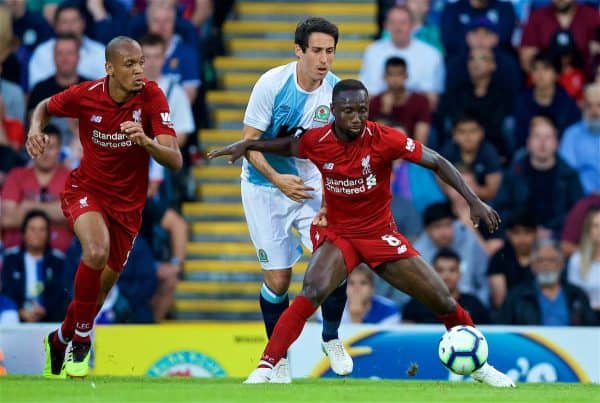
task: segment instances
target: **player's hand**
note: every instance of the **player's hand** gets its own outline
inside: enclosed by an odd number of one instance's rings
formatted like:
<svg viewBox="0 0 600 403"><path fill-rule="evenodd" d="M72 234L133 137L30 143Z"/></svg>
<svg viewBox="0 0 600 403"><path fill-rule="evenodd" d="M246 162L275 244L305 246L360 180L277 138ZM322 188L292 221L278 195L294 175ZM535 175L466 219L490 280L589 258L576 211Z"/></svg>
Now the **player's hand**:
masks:
<svg viewBox="0 0 600 403"><path fill-rule="evenodd" d="M277 187L289 198L294 201L298 202L302 201L306 199L311 199L315 197L307 192L314 191L314 188L305 185L301 178L295 175L285 174L280 174L275 178L273 183Z"/></svg>
<svg viewBox="0 0 600 403"><path fill-rule="evenodd" d="M132 141L137 145L144 147L150 144L153 140L148 137L145 133L142 126L139 122L126 121L120 124L120 128L128 137Z"/></svg>
<svg viewBox="0 0 600 403"><path fill-rule="evenodd" d="M487 226L489 231L492 233L498 230L501 220L499 214L493 209L485 203L480 200L481 199L477 199L474 203L470 205L470 216L473 223L476 228L478 227L481 220L483 220Z"/></svg>
<svg viewBox="0 0 600 403"><path fill-rule="evenodd" d="M44 152L49 140L49 136L45 134L40 131L34 131L30 130L28 134L26 144L25 144L27 152L32 159L35 159L41 156Z"/></svg>
<svg viewBox="0 0 600 403"><path fill-rule="evenodd" d="M326 213L327 215L327 208L325 207L321 207L321 208L317 213L313 219L312 224L319 227L327 227L328 223Z"/></svg>
<svg viewBox="0 0 600 403"><path fill-rule="evenodd" d="M244 156L247 150L249 143L245 140L241 140L236 142L219 149L211 151L207 155L208 159L213 159L222 156L230 155L228 163L232 164L240 158Z"/></svg>

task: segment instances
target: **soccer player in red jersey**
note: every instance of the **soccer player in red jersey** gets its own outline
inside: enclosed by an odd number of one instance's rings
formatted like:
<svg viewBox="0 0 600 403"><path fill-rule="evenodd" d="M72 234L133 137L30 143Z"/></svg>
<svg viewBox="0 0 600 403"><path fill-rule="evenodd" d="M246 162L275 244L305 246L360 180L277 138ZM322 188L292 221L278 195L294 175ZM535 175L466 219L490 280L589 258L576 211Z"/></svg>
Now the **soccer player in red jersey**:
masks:
<svg viewBox="0 0 600 403"><path fill-rule="evenodd" d="M145 80L143 74L144 59L140 45L129 37L115 37L106 47L106 77L94 81L81 83L40 102L33 112L26 147L30 157L36 158L43 154L48 140L42 131L51 116L64 116L78 119L83 155L80 166L71 173L61 197L63 212L81 243L84 251L74 279L74 296L61 327L45 338L46 362L44 373L45 377L85 377L89 371L90 339L95 316L109 290L119 277L139 229L148 186L149 157L174 170L181 169L182 159L170 118L170 112L165 96L156 83ZM65 362L65 350L70 341L71 349Z"/></svg>
<svg viewBox="0 0 600 403"><path fill-rule="evenodd" d="M452 297L448 289L432 267L422 259L406 238L397 231L390 208L390 180L393 161L400 158L416 163L431 170L460 193L468 202L472 219L476 226L482 219L492 232L497 229L500 221L498 214L479 199L463 180L460 174L446 159L420 143L407 137L403 132L368 121L368 95L363 83L355 80L342 80L334 87L331 108L336 122L320 128L309 130L300 138L284 138L272 140L244 140L213 152L208 156L232 155L231 162L243 156L248 149L310 159L322 173L327 211L315 217L311 231L314 251L305 276L302 291L280 318L257 366L245 383L267 383L273 367L301 333L304 324L322 302L346 277L358 264L365 263L390 284L422 302L438 315L448 329L458 325L473 325L470 316ZM500 387L515 386L511 379L486 363L483 367L471 374L476 380Z"/></svg>

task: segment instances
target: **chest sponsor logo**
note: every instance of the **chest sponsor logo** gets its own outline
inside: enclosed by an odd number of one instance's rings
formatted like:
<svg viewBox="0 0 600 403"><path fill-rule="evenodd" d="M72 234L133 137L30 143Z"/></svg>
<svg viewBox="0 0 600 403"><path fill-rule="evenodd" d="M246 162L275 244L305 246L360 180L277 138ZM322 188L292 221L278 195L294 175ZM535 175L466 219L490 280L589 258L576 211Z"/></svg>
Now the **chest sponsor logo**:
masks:
<svg viewBox="0 0 600 403"><path fill-rule="evenodd" d="M101 123L102 119L102 116L98 115L92 115L90 119L91 122L96 123Z"/></svg>
<svg viewBox="0 0 600 403"><path fill-rule="evenodd" d="M122 148L129 147L133 146L133 143L126 134L117 132L113 133L104 133L97 130L93 130L91 139L93 143L101 147L108 148Z"/></svg>
<svg viewBox="0 0 600 403"><path fill-rule="evenodd" d="M141 116L141 109L137 109L133 111L132 116L134 122L139 123L142 121Z"/></svg>
<svg viewBox="0 0 600 403"><path fill-rule="evenodd" d="M315 121L323 123L328 123L331 113L330 109L328 106L324 105L319 105L315 110L313 118L314 122Z"/></svg>

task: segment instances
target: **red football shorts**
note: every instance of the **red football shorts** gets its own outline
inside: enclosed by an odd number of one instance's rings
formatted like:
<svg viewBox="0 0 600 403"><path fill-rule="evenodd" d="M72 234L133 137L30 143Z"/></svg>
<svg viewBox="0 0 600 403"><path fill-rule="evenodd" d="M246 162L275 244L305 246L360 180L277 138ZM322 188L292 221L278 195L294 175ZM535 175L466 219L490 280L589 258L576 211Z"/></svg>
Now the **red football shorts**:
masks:
<svg viewBox="0 0 600 403"><path fill-rule="evenodd" d="M109 232L110 247L108 265L111 269L117 272L122 272L123 268L126 263L134 241L141 225L141 212L121 212L115 211L107 206L92 195L77 188L73 188L68 182L66 189L61 195L63 213L67 219L72 230L77 218L83 214L92 211L100 213L103 217Z"/></svg>
<svg viewBox="0 0 600 403"><path fill-rule="evenodd" d="M327 239L340 249L344 258L348 274L351 273L353 269L361 263L366 263L369 267L373 269L386 262L390 262L413 257L420 255L405 237L395 229L387 229L381 232L379 236L375 236L372 238L350 238L339 236L332 230L326 227L325 228L311 225L311 238L313 245L313 251L316 251L323 243Z"/></svg>

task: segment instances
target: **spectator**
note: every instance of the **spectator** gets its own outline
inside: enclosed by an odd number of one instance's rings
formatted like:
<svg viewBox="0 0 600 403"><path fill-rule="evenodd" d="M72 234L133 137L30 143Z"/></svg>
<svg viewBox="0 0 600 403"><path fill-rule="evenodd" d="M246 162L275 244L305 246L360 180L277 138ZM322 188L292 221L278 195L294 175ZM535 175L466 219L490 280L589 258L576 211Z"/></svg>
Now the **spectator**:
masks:
<svg viewBox="0 0 600 403"><path fill-rule="evenodd" d="M405 0L406 7L411 11L414 21L414 25L412 34L414 38L418 39L435 48L443 54L444 51L440 33L439 25L431 20L429 17L431 6L431 0Z"/></svg>
<svg viewBox="0 0 600 403"><path fill-rule="evenodd" d="M4 116L13 119L18 120L21 125L25 125L25 98L22 89L16 83L4 79L0 79L0 95L3 99L4 107ZM0 64L0 72L2 72L2 67Z"/></svg>
<svg viewBox="0 0 600 403"><path fill-rule="evenodd" d="M27 9L33 13L42 14L46 20L51 23L54 19L57 12L57 9L62 0L27 0Z"/></svg>
<svg viewBox="0 0 600 403"><path fill-rule="evenodd" d="M17 119L7 116L5 110L4 97L0 92L0 136L1 138L0 143L12 148L13 152L19 152L24 143L24 137L25 137L23 124Z"/></svg>
<svg viewBox="0 0 600 403"><path fill-rule="evenodd" d="M61 207L59 195L64 189L69 170L59 163L60 135L55 127L49 126L44 131L48 136L48 141L45 152L42 156L33 161L33 166L13 168L6 177L2 193L1 218L2 229L4 230L3 239L5 247L17 246L21 241L21 234L19 230L27 213L33 210L42 210L49 216L51 224L51 234L50 243L52 247L65 252L71 242L72 234L67 225Z"/></svg>
<svg viewBox="0 0 600 403"><path fill-rule="evenodd" d="M1 68L0 77L16 84L20 84L21 76L21 66L16 51L18 47L19 39L14 36L12 26L12 18L9 11L0 5L0 66Z"/></svg>
<svg viewBox="0 0 600 403"><path fill-rule="evenodd" d="M557 80L561 87L579 104L583 95L583 89L585 81L585 74L582 55L579 52L569 31L567 30L559 30L553 35L550 46L548 51L554 61L555 65L558 66L559 75Z"/></svg>
<svg viewBox="0 0 600 403"><path fill-rule="evenodd" d="M173 303L176 288L183 265L186 253L187 239L187 223L175 210L169 207L169 183L161 180L165 178L159 174L158 177L151 178L149 185L148 198L143 213L142 225L139 234L147 240L158 263L157 273L158 283L157 289L152 299L152 305L155 322L162 322L166 317Z"/></svg>
<svg viewBox="0 0 600 403"><path fill-rule="evenodd" d="M91 39L84 35L85 27L85 21L82 16L80 10L74 5L67 3L60 5L56 11L54 22L54 29L57 35L70 34L75 35L80 41L79 54L78 72L81 76L96 79L105 75L104 64L105 60L104 53L104 45ZM29 62L29 88L33 88L37 83L55 74L55 63L53 59L55 44L55 39L51 39L39 45L35 50Z"/></svg>
<svg viewBox="0 0 600 403"><path fill-rule="evenodd" d="M583 289L586 293L590 301L590 305L595 312L598 319L600 322L600 209L589 211L584 223L580 247L571 257L568 264L567 278L570 283Z"/></svg>
<svg viewBox="0 0 600 403"><path fill-rule="evenodd" d="M453 55L465 50L466 44L465 39L470 23L477 18L485 17L495 24L495 30L499 36L499 46L508 51L512 50L511 40L516 23L516 15L513 7L510 2L495 0L459 0L453 3L447 3L443 11L440 24L443 44L447 55Z"/></svg>
<svg viewBox="0 0 600 403"><path fill-rule="evenodd" d="M64 90L73 85L90 79L82 77L78 74L77 67L79 63L79 39L72 34L59 34L54 41L53 58L55 69L55 73L48 78L36 84L30 92L27 108L29 114L31 114L36 105L41 101ZM57 126L63 135L63 144L68 144L70 140L69 136L64 135L70 132L68 128L68 118L52 118L51 123Z"/></svg>
<svg viewBox="0 0 600 403"><path fill-rule="evenodd" d="M448 91L461 86L470 81L468 70L468 61L471 50L480 49L489 50L493 51L496 67L494 71L492 80L496 82L502 82L504 87L512 94L516 95L520 89L522 84L522 72L513 52L499 46L499 36L496 30L497 26L488 18L484 16L473 19L470 23L466 38L467 47L459 53L447 55L447 71L446 90Z"/></svg>
<svg viewBox="0 0 600 403"><path fill-rule="evenodd" d="M437 203L431 205L425 210L424 217L425 231L415 242L413 246L418 250L426 261L432 263L435 256L441 248L450 248L459 254L461 262L461 278L458 286L459 292L473 294L483 301L487 301L489 294L485 274L488 262L488 258L474 231L455 218L449 203Z"/></svg>
<svg viewBox="0 0 600 403"><path fill-rule="evenodd" d="M457 166L465 168L473 173L474 177L474 185L473 189L477 196L486 201L494 199L502 181L502 175L500 158L494 147L485 139L485 135L483 127L475 117L465 114L456 119L453 130L453 142L447 145L443 153L444 157Z"/></svg>
<svg viewBox="0 0 600 403"><path fill-rule="evenodd" d="M481 324L486 324L490 323L488 311L477 297L471 294L460 292L457 287L461 277L461 263L459 255L451 249L443 248L438 251L433 260L433 267L449 289L452 296L470 315L474 322ZM424 304L413 298L403 307L402 314L402 320L406 323L441 323L441 320L429 309Z"/></svg>
<svg viewBox="0 0 600 403"><path fill-rule="evenodd" d="M510 97L510 93L494 73L496 66L493 52L488 49L472 49L469 56L468 67L470 81L463 85L447 92L442 96L439 107L434 116L434 123L437 135L441 137L443 144L448 136L452 122L466 112L476 114L483 126L487 140L495 146L498 153L506 160L511 156L512 146L504 131L505 123L510 114L513 101Z"/></svg>
<svg viewBox="0 0 600 403"><path fill-rule="evenodd" d="M85 35L101 43L106 44L112 39L117 36L126 34L129 15L127 8L118 0L96 0L92 1L86 0L67 0L66 2L79 8L81 14L85 21L86 30Z"/></svg>
<svg viewBox="0 0 600 403"><path fill-rule="evenodd" d="M424 95L407 90L405 85L407 77L407 67L404 59L397 57L392 57L385 62L385 79L387 86L386 91L381 94L374 97L370 100L369 111L369 119L379 122L386 125L399 128L406 132L409 137L414 138L426 144L429 132L431 117L428 100Z"/></svg>
<svg viewBox="0 0 600 403"><path fill-rule="evenodd" d="M200 85L200 66L197 42L189 44L184 41L180 35L176 33L175 29L176 17L176 7L158 2L154 2L148 8L146 13L148 33L159 35L165 42L167 51L165 56L166 58L162 73L168 75L172 75L177 83L183 87L191 103L194 102L198 94L198 89Z"/></svg>
<svg viewBox="0 0 600 403"><path fill-rule="evenodd" d="M564 253L568 256L575 252L578 247L583 229L583 223L588 212L594 209L600 209L600 192L597 192L585 197L577 202L567 215L564 221L563 230L561 236L561 247Z"/></svg>
<svg viewBox="0 0 600 403"><path fill-rule="evenodd" d="M32 210L25 215L21 231L23 240L22 245L5 251L3 268L1 273L2 279L2 293L14 301L18 308L20 320L24 322L58 322L66 314L67 300L67 295L64 288L64 254L50 247L50 221L47 215L39 210Z"/></svg>
<svg viewBox="0 0 600 403"><path fill-rule="evenodd" d="M11 126L17 125L19 130L19 136L23 136L23 129L17 121L14 121L6 125L7 120L1 116L3 115L2 109L3 107L2 98L0 95L0 196L4 184L6 175L11 169L25 164L25 160L15 149L15 144L10 139L11 135L9 134Z"/></svg>
<svg viewBox="0 0 600 403"><path fill-rule="evenodd" d="M576 103L557 83L557 66L548 54L540 53L533 57L531 75L533 88L525 90L514 102L515 124L515 140L517 149L526 144L527 132L532 118L539 115L552 117L560 138L566 128L580 120L581 112Z"/></svg>
<svg viewBox="0 0 600 403"><path fill-rule="evenodd" d="M168 76L161 73L162 68L165 63L166 44L162 37L155 34L147 34L140 42L145 60L144 70L146 77L150 80L156 81L167 97L171 113L171 117L180 147L185 144L189 135L195 133L195 127L190 102L183 88L176 82L172 76Z"/></svg>
<svg viewBox="0 0 600 403"><path fill-rule="evenodd" d="M592 84L587 87L585 91L583 110L583 119L566 130L560 143L559 154L564 160L578 172L581 181L586 195L600 191L600 84Z"/></svg>
<svg viewBox="0 0 600 403"><path fill-rule="evenodd" d="M347 281L347 303L342 318L342 323L360 323L390 325L400 323L400 311L394 302L378 295L374 295L374 273L367 265L358 265L349 275Z"/></svg>
<svg viewBox="0 0 600 403"><path fill-rule="evenodd" d="M380 39L369 45L364 54L360 74L360 79L365 85L371 95L377 95L386 90L386 84L384 80L385 61L394 56L403 58L406 62L408 70L408 79L405 86L410 90L427 94L431 105L434 106L437 102L438 95L443 91L445 70L440 52L426 43L412 37L411 33L414 25L414 21L409 10L403 6L394 6L389 10L386 20L386 28L392 36L388 39Z"/></svg>
<svg viewBox="0 0 600 403"><path fill-rule="evenodd" d="M12 26L14 35L21 40L21 47L25 48L29 57L33 51L38 45L52 37L53 33L52 29L48 23L40 13L33 12L26 7L26 2L21 0L5 0L4 2L11 14L12 18Z"/></svg>
<svg viewBox="0 0 600 403"><path fill-rule="evenodd" d="M530 265L531 255L536 238L536 224L533 216L522 208L507 220L506 229L506 241L502 249L500 250L491 257L487 270L487 274L490 290L490 296L491 308L494 310L499 310L505 300L507 293L520 284L533 280Z"/></svg>
<svg viewBox="0 0 600 403"><path fill-rule="evenodd" d="M588 5L578 3L574 0L552 0L552 4L533 10L525 26L521 42L520 57L522 67L526 72L535 67L531 62L534 55L541 51L547 50L550 46L551 40L556 31L563 29L570 31L573 37L574 41L586 64L590 62L589 43L596 38L596 31L600 26L600 16L597 10Z"/></svg>
<svg viewBox="0 0 600 403"><path fill-rule="evenodd" d="M559 236L566 214L583 195L583 191L578 175L557 153L558 144L556 128L548 118L539 116L532 119L530 127L530 133L527 143L527 154L517 159L506 175L495 203L501 217L508 218L522 206L535 218L538 229L538 237L542 238Z"/></svg>
<svg viewBox="0 0 600 403"><path fill-rule="evenodd" d="M9 298L1 293L0 294L0 326L8 326L15 325L19 323L19 315L17 307L15 303ZM1 364L0 362L0 371L1 371ZM0 372L0 376L2 373ZM1 349L0 354L1 356Z"/></svg>
<svg viewBox="0 0 600 403"><path fill-rule="evenodd" d="M115 287L109 290L103 288L102 292L108 295L102 308L103 313L98 315L101 323L154 323L154 317L151 304L152 297L156 291L157 285L156 263L152 257L152 252L146 240L139 235L135 240L126 263ZM73 282L82 252L81 245L78 239L74 238L66 256L65 271L67 279L67 292L72 298L73 292Z"/></svg>
<svg viewBox="0 0 600 403"><path fill-rule="evenodd" d="M531 268L536 280L519 285L509 293L502 308L499 323L515 325L574 326L592 326L596 324L596 319L585 292L578 287L567 283L561 283L560 277L564 264L564 258L557 244L549 239L542 239L537 242L532 252L531 261Z"/></svg>

